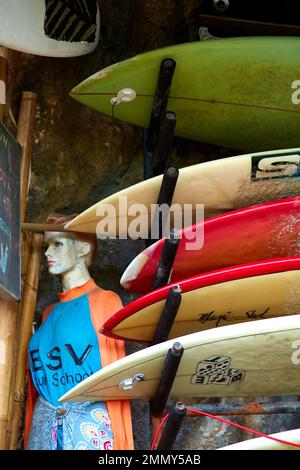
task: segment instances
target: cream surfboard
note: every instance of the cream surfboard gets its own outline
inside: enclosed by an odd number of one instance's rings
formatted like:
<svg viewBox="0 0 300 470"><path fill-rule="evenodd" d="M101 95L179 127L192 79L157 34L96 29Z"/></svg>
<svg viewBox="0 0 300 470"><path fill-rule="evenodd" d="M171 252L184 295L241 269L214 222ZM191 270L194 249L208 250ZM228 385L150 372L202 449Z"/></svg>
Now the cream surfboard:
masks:
<svg viewBox="0 0 300 470"><path fill-rule="evenodd" d="M204 204L204 217L209 218L229 211L256 204L280 199L286 197L298 196L300 192L300 149L293 149L259 153L227 158L191 166L181 169L179 175L172 203L174 204L173 213L178 212L175 204L179 204L181 209L185 204L192 204L193 209L196 209L196 204ZM162 180L162 176L158 176L125 189L110 196L97 203L81 214L65 227L68 229L80 232L96 233L100 237L127 237L130 230L130 224L137 219L137 214L143 219L144 223L148 221L148 231L150 231L151 221L151 206L157 203ZM139 204L138 211L133 204Z"/></svg>
<svg viewBox="0 0 300 470"><path fill-rule="evenodd" d="M100 29L100 15L96 0L83 0L0 0L0 45L23 52L37 55L57 57L70 57L83 55L92 52L98 44Z"/></svg>
<svg viewBox="0 0 300 470"><path fill-rule="evenodd" d="M175 340L183 345L184 352L169 396L177 398L200 397L259 396L298 395L300 386L299 364L300 360L300 315L275 318L255 322L227 326L180 337ZM134 353L107 366L89 377L61 397L60 401L68 402L149 398L153 397L159 382L168 350L174 345L174 339Z"/></svg>
<svg viewBox="0 0 300 470"><path fill-rule="evenodd" d="M278 442L264 437L260 437L258 438L251 439L230 445L217 449L218 450L300 450L300 446L298 447L283 443ZM300 429L295 429L293 430L272 434L270 436L284 441L289 442L300 445Z"/></svg>
<svg viewBox="0 0 300 470"><path fill-rule="evenodd" d="M198 274L229 266L251 262L264 259L299 255L300 251L299 235L300 231L300 196L293 198L286 198L282 200L248 207L202 221L181 231L179 235L180 240L169 282L174 282ZM158 264L162 253L165 240L161 239L147 248L132 261L123 274L120 282L123 287L135 292L144 293L151 291L156 274Z"/></svg>
<svg viewBox="0 0 300 470"><path fill-rule="evenodd" d="M141 342L152 341L163 310L166 298L171 287L178 285L182 291L182 300L176 317L169 335L169 339L199 331L231 324L281 316L300 314L300 256L285 258L264 261L226 268L208 273L195 276L161 288L145 295L132 302L116 313L104 324L101 331L106 335L114 338Z"/></svg>

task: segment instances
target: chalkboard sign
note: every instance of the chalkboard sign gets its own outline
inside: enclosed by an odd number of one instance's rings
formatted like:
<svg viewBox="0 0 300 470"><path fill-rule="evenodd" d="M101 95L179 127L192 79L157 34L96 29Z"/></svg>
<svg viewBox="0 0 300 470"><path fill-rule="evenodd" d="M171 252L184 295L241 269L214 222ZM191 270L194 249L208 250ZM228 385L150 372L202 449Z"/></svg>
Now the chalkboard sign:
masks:
<svg viewBox="0 0 300 470"><path fill-rule="evenodd" d="M20 300L21 294L21 270L20 247L20 168L21 150L19 145L15 139L5 126L0 123L0 297L9 300Z"/></svg>

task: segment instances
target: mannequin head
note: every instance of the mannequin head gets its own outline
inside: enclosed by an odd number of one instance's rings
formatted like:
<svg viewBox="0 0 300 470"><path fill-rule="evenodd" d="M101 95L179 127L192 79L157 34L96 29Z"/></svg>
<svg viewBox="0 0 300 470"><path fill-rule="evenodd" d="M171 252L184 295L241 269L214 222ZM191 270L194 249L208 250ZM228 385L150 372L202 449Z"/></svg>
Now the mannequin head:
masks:
<svg viewBox="0 0 300 470"><path fill-rule="evenodd" d="M73 270L78 265L82 265L89 266L88 259L89 255L91 252L91 247L89 243L80 241L70 235L64 233L56 232L51 233L47 231L47 236L45 236L45 240L47 247L45 254L47 259L48 266L50 274L62 275Z"/></svg>
<svg viewBox="0 0 300 470"><path fill-rule="evenodd" d="M75 285L79 285L87 281L90 277L88 268L91 264L93 255L96 248L96 237L88 234L77 234L66 232L45 232L45 243L47 247L45 253L47 260L49 272L54 275L62 275L63 283L67 281L67 288L70 288L70 280L72 288ZM58 214L52 214L47 218L47 223L65 224L74 218L75 215L65 217Z"/></svg>

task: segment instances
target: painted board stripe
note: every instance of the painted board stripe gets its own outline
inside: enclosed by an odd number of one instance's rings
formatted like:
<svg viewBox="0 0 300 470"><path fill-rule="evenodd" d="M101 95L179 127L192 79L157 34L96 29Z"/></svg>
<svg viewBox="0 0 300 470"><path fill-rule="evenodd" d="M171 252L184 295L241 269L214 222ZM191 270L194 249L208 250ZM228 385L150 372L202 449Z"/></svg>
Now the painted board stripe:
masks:
<svg viewBox="0 0 300 470"><path fill-rule="evenodd" d="M44 29L46 36L58 41L79 42L94 42L95 40L97 29L97 4L95 0L46 0L45 6L46 10Z"/></svg>

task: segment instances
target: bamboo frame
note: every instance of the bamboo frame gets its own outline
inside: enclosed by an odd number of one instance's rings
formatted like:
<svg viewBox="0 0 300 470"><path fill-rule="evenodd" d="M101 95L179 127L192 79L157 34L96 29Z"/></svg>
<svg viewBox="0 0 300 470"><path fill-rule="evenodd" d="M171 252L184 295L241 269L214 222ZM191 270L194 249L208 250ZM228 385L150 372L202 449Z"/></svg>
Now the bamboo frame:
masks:
<svg viewBox="0 0 300 470"><path fill-rule="evenodd" d="M33 127L37 105L37 96L34 92L22 92L22 98L20 106L18 124L17 139L22 148L21 171L21 209L20 213L21 223L25 221L27 196L29 185L33 137ZM18 378L19 372L17 369L17 360L15 360L12 376L10 400L8 418L7 446L12 449L12 443L17 445L18 436L21 417L22 407L18 400L18 391L15 386L19 387ZM28 270L27 266L29 262L29 251L31 243L31 233L23 233L21 239L22 269L22 280L25 277ZM22 316L24 300L22 297L22 304L18 306L18 310L17 329L20 333L20 341L17 341L19 335L15 334L15 345L14 358L19 357L19 349L23 341L21 328L23 320ZM35 270L39 273L39 265ZM34 313L35 303L32 308ZM19 412L19 416L14 415Z"/></svg>
<svg viewBox="0 0 300 470"><path fill-rule="evenodd" d="M17 139L22 148L21 171L20 179L21 181L21 205L20 216L21 224L25 222L26 214L26 209L27 195L30 183L31 161L33 137L33 127L37 106L37 94L26 91L22 93L22 98L20 106L18 124ZM31 233L27 232L28 233L23 232L21 239L22 269L22 278L23 280L26 274L31 238Z"/></svg>
<svg viewBox="0 0 300 470"><path fill-rule="evenodd" d="M22 94L22 98L20 106L18 124L17 139L22 148L21 175L21 222L25 222L28 187L31 165L31 161L33 137L33 124L36 112L37 104L37 94L25 91Z"/></svg>
<svg viewBox="0 0 300 470"><path fill-rule="evenodd" d="M8 302L0 299L0 347L1 351L0 360L0 437L0 450L7 450L7 430L8 422L9 406L11 391L11 383L14 354L14 343L16 327L17 310L18 304L15 302Z"/></svg>
<svg viewBox="0 0 300 470"><path fill-rule="evenodd" d="M12 417L12 431L10 439L10 449L15 450L18 443L19 432L23 407L25 400L25 383L26 371L27 349L31 334L37 295L38 285L40 273L40 267L43 248L43 235L39 234L33 234L32 239L27 272L24 287L22 301L21 316L19 325L18 350L16 364L16 376L14 392L14 403Z"/></svg>
<svg viewBox="0 0 300 470"><path fill-rule="evenodd" d="M11 301L11 302L0 299L0 450L7 450L7 431L9 408L9 404L11 392L11 383L13 363L14 353L14 343L16 327L17 311L18 303ZM9 51L1 46L0 51L0 56L6 60L7 60ZM3 104L0 108L0 120L2 121L5 115L6 106ZM7 72L4 78L7 85Z"/></svg>
<svg viewBox="0 0 300 470"><path fill-rule="evenodd" d="M35 223L22 223L21 225L21 229L23 233L30 232L44 233L45 231L54 232L70 232L61 224L55 224Z"/></svg>

